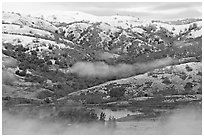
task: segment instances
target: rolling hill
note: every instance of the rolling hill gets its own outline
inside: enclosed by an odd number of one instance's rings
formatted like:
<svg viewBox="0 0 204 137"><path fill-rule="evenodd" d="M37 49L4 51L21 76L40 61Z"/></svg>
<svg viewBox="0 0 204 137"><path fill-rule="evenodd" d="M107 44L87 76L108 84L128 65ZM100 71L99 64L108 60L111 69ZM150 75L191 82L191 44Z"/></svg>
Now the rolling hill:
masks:
<svg viewBox="0 0 204 137"><path fill-rule="evenodd" d="M195 101L201 102L202 86L202 19L190 19L166 22L149 20L143 21L135 17L129 16L120 16L100 17L80 12L50 13L46 13L27 15L11 12L2 12L2 47L3 59L2 66L3 82L2 86L3 92L3 105L34 104L50 104L58 102L66 103L72 100L86 104L93 104L116 105L128 105L135 104L142 105L147 104L161 105L187 103ZM116 66L120 64L132 65L137 64L150 64L155 60L163 59L170 58L177 61L166 66L146 70L141 73L135 73L121 78L117 77L82 77L76 73L72 73L73 66L78 62L91 62L89 63L101 62L110 67Z"/></svg>

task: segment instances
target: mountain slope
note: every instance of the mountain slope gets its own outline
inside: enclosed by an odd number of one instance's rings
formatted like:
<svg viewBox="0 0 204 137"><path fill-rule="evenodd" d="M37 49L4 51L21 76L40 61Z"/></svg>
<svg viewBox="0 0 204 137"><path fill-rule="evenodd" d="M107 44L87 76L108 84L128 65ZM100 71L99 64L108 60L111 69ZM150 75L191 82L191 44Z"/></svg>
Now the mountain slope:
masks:
<svg viewBox="0 0 204 137"><path fill-rule="evenodd" d="M189 20L177 22L142 21L134 17L124 16L99 17L79 12L64 13L60 15L57 13L38 14L38 16L23 15L16 13L3 12L2 21L2 35L3 71L5 75L3 82L3 99L5 104L33 104L52 103L60 100L65 102L70 99L87 103L101 104L121 100L131 101L133 99L153 98L158 99L158 94L166 98L170 95L179 96L182 98L193 98L194 95L196 100L200 101L201 89L201 77L202 73L201 69L202 45L202 20ZM72 71L74 65L78 62L102 63L108 66L117 66L118 64L133 65L136 63L143 64L159 59L168 57L180 61L165 68L158 68L142 74L130 77L125 76L123 80L116 77L92 78L86 77L82 77ZM191 97L185 97L187 94Z"/></svg>

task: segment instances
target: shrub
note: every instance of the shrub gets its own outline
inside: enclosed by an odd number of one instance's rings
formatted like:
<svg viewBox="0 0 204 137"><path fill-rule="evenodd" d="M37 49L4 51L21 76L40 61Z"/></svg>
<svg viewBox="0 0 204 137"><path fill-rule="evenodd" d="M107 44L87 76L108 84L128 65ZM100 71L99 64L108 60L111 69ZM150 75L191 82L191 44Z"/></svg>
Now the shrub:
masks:
<svg viewBox="0 0 204 137"><path fill-rule="evenodd" d="M186 69L188 72L194 70L192 68L187 65L186 64Z"/></svg>
<svg viewBox="0 0 204 137"><path fill-rule="evenodd" d="M14 73L17 75L22 76L26 76L26 71L25 70L21 71L18 70Z"/></svg>
<svg viewBox="0 0 204 137"><path fill-rule="evenodd" d="M196 29L197 28L197 24L195 23L193 23L193 28Z"/></svg>
<svg viewBox="0 0 204 137"><path fill-rule="evenodd" d="M53 48L50 44L48 48L50 50L52 50Z"/></svg>
<svg viewBox="0 0 204 137"><path fill-rule="evenodd" d="M69 109L62 111L59 112L57 116L58 117L62 119L65 119L72 122L89 122L96 121L98 120L97 113L96 115L93 111L82 108L81 109L77 109L73 108L75 109Z"/></svg>
<svg viewBox="0 0 204 137"><path fill-rule="evenodd" d="M110 90L110 97L114 97L118 99L120 99L122 96L123 98L123 96L125 92L124 88L120 87L117 87Z"/></svg>
<svg viewBox="0 0 204 137"><path fill-rule="evenodd" d="M52 61L48 60L50 61L47 61L47 65L49 66L52 65Z"/></svg>
<svg viewBox="0 0 204 137"><path fill-rule="evenodd" d="M162 82L163 83L167 85L171 84L171 82L166 76Z"/></svg>
<svg viewBox="0 0 204 137"><path fill-rule="evenodd" d="M202 72L201 73L200 71L196 74L202 76Z"/></svg>
<svg viewBox="0 0 204 137"><path fill-rule="evenodd" d="M186 90L191 90L193 88L193 84L191 82L187 82L184 88Z"/></svg>

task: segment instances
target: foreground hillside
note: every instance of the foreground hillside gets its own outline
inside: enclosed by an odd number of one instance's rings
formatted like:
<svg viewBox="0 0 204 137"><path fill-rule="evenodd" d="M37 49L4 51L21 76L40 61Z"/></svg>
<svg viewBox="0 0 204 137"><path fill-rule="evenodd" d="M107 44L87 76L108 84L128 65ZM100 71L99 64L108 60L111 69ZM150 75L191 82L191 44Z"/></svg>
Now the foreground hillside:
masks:
<svg viewBox="0 0 204 137"><path fill-rule="evenodd" d="M190 101L189 98L185 96L192 96L192 100L201 100L201 91L202 93L201 86L202 66L200 62L189 62L191 63L186 63L179 65L169 66L161 69L157 69L153 71L143 74L128 78L107 82L101 85L96 86L83 90L76 92L71 93L68 95L80 97L87 100L86 96L90 96L87 101L91 101L88 103L98 103L103 100L104 102L108 100L112 97L116 99L122 99L126 100L135 98L135 100L142 101L150 99L160 97L158 98L165 97L170 98L170 100L163 100L166 101L170 101L174 102L170 97L183 98L182 102L186 100Z"/></svg>

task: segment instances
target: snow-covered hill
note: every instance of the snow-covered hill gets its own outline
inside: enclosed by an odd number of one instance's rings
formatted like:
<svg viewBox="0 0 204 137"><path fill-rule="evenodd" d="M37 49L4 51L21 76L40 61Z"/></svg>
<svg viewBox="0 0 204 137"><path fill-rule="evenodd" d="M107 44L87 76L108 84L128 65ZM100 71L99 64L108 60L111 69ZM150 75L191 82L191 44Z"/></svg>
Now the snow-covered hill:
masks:
<svg viewBox="0 0 204 137"><path fill-rule="evenodd" d="M57 28L53 25L50 23L35 17L32 17L28 15L20 15L22 14L11 12L13 13L7 12L3 12L2 17L2 23L5 24L17 24L23 26L29 26L44 30L48 30L54 32Z"/></svg>
<svg viewBox="0 0 204 137"><path fill-rule="evenodd" d="M2 41L3 63L3 70L15 83L3 83L3 98L9 102L7 97L17 98L24 103L30 101L21 98L34 100L38 103L45 103L43 99L52 98L69 98L70 95L81 96L79 92L88 96L93 92L93 97L99 93L101 98L109 98L109 92L115 88L122 88L125 94L129 99L137 97L153 97L159 94L164 95L179 94L201 94L201 82L202 30L202 21L198 20L170 22L171 23L147 20L143 20L130 16L96 16L80 12L51 12L53 13L46 12L34 13L30 15L26 15L12 12L3 12L2 17ZM166 57L182 60L186 60L181 63L151 71L144 74L139 75L122 79L96 78L92 78L80 77L70 71L73 65L78 62L102 62L108 65L143 63L165 58ZM187 58L193 58L190 62Z"/></svg>
<svg viewBox="0 0 204 137"><path fill-rule="evenodd" d="M202 27L202 21L196 20L193 21L187 24L186 22L182 22L184 23L182 25L168 24L164 22L156 22L149 19L150 20L141 20L135 17L129 16L96 16L89 14L77 11L66 11L68 12L54 11L50 12L50 13L46 11L32 14L33 16L44 17L42 18L51 22L58 23L63 23L70 24L74 22L80 22L87 21L91 23L101 22L107 25L105 28L107 29L108 28L120 27L124 29L126 29L141 26L155 25L158 31L160 28L161 27L166 29L170 32L172 32L177 35L181 32L185 32L186 30L184 29L187 29L191 27L196 24L199 29L199 31ZM84 23L80 26L84 27ZM102 25L104 31L104 25ZM140 31L142 30L137 29ZM85 26L88 27L88 25Z"/></svg>

